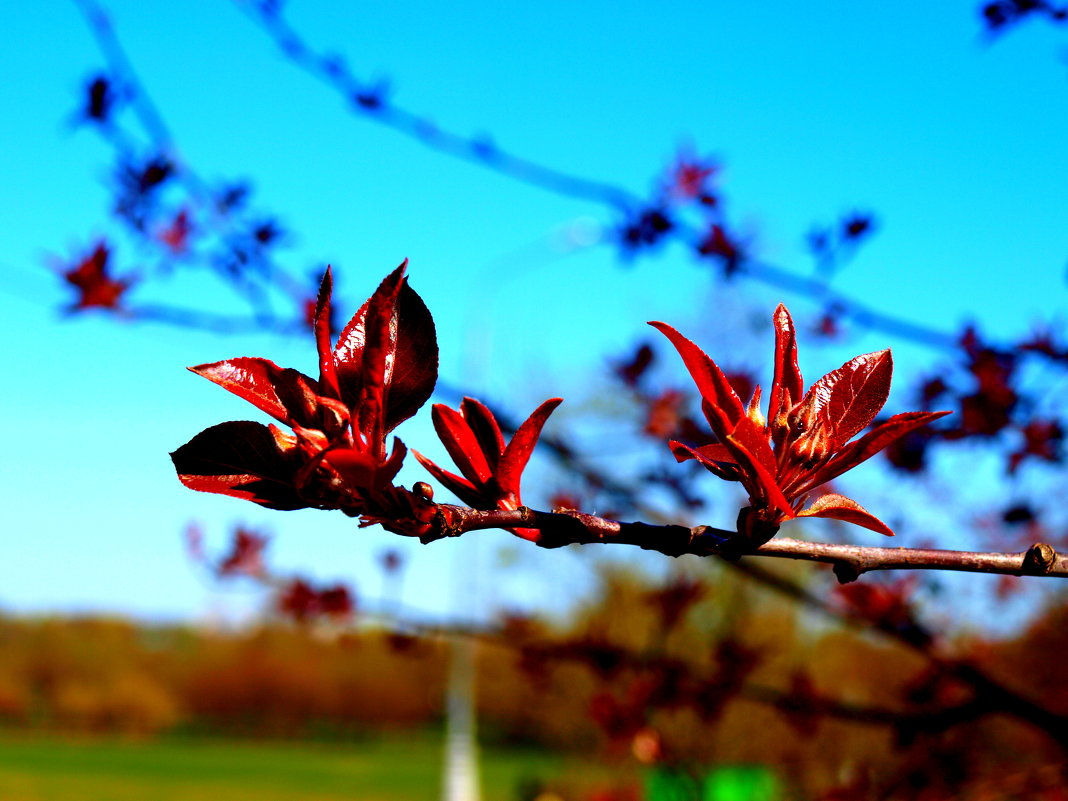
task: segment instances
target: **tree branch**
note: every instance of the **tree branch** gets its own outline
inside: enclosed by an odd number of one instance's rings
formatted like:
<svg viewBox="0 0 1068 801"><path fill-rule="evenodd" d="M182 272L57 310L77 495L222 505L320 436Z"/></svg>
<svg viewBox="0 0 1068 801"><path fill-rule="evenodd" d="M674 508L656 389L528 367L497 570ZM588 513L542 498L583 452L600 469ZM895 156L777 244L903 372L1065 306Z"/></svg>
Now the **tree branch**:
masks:
<svg viewBox="0 0 1068 801"><path fill-rule="evenodd" d="M439 503L433 531L422 539L428 541L484 529L534 528L540 531L539 547L554 548L572 544L612 543L633 545L672 556L688 554L703 556L717 555L731 560L744 556L759 556L813 561L831 564L840 583L850 583L866 572L882 570L943 570L993 574L1068 577L1068 557L1059 555L1050 544L1036 543L1024 552L1008 553L959 551L924 548L894 548L813 542L778 537L754 548L746 548L735 532L706 526L653 525L640 522L619 522L571 510L538 511L523 507L518 510L479 510Z"/></svg>

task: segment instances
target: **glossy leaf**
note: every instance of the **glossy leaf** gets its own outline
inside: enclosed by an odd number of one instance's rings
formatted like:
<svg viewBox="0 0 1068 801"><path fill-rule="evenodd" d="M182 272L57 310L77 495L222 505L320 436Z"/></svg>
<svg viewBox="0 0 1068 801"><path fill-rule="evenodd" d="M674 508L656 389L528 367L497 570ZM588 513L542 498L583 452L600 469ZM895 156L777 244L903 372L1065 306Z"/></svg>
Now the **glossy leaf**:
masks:
<svg viewBox="0 0 1068 801"><path fill-rule="evenodd" d="M835 377L830 386L830 393L826 413L833 427L836 446L843 445L868 426L882 408L889 395L893 368L890 350L884 350L855 357L830 375Z"/></svg>
<svg viewBox="0 0 1068 801"><path fill-rule="evenodd" d="M358 432L370 443L382 442L386 432L384 423L386 383L395 358L397 331L395 317L397 298L404 276L405 262L384 279L368 301L363 322L364 344L360 369L360 386L353 408L353 422ZM338 368L340 383L345 379L340 362Z"/></svg>
<svg viewBox="0 0 1068 801"><path fill-rule="evenodd" d="M501 456L505 449L505 442L500 428L491 411L483 404L474 398L464 397L460 405L460 411L475 437L485 457L491 472L497 472Z"/></svg>
<svg viewBox="0 0 1068 801"><path fill-rule="evenodd" d="M718 438L723 442L745 414L745 408L727 379L716 363L705 354L700 348L669 325L659 322L649 322L653 327L665 334L676 348L702 396L707 403L712 417L710 421Z"/></svg>
<svg viewBox="0 0 1068 801"><path fill-rule="evenodd" d="M792 507L779 486L776 476L775 458L768 441L766 431L754 423L747 417L743 417L736 429L726 439L725 443L734 455L748 477L742 479L750 491L751 496L761 497L788 517L792 516Z"/></svg>
<svg viewBox="0 0 1068 801"><path fill-rule="evenodd" d="M950 413L946 411L938 412L912 412L896 414L881 423L858 440L847 445L813 476L799 491L805 491L832 480L848 470L872 457L896 440L910 432Z"/></svg>
<svg viewBox="0 0 1068 801"><path fill-rule="evenodd" d="M334 351L334 356L341 396L347 404L361 409L359 427L367 436L377 420L382 436L410 417L429 399L437 379L438 351L432 316L419 296L405 282L406 260L389 275L343 329Z"/></svg>
<svg viewBox="0 0 1068 801"><path fill-rule="evenodd" d="M725 480L741 481L743 473L741 467L736 461L733 455L724 445L717 443L694 448L677 441L670 441L669 446L677 461L681 462L690 459L694 459L716 476Z"/></svg>
<svg viewBox="0 0 1068 801"><path fill-rule="evenodd" d="M881 521L872 515L856 502L851 499L837 494L832 493L821 496L809 508L797 513L796 517L814 517L831 518L858 525L888 536L894 536L893 531Z"/></svg>
<svg viewBox="0 0 1068 801"><path fill-rule="evenodd" d="M295 486L295 477L301 465L296 455L279 445L280 432L256 422L233 421L216 425L203 431L170 455L181 482L190 489L221 494L251 501L271 509L290 510L304 508L308 505L300 496Z"/></svg>
<svg viewBox="0 0 1068 801"><path fill-rule="evenodd" d="M434 323L431 314L421 298L405 281L400 290L396 303L394 356L386 380L387 386L385 404L385 431L389 432L402 422L413 416L429 399L436 384L438 371L438 348Z"/></svg>
<svg viewBox="0 0 1068 801"><path fill-rule="evenodd" d="M438 436L460 471L472 481L483 483L489 481L493 473L481 444L463 415L443 404L435 404L432 409L432 420ZM499 452L495 455L499 458Z"/></svg>
<svg viewBox="0 0 1068 801"><path fill-rule="evenodd" d="M514 493L515 497L519 498L521 476L527 464L546 421L551 414L562 402L562 398L554 398L545 401L521 424L513 437L506 447L501 459L497 479L502 491Z"/></svg>
<svg viewBox="0 0 1068 801"><path fill-rule="evenodd" d="M250 357L239 357L233 359L187 368L191 371L219 385L285 424L314 425L313 411L316 397L313 380L296 370L280 367L270 360Z"/></svg>

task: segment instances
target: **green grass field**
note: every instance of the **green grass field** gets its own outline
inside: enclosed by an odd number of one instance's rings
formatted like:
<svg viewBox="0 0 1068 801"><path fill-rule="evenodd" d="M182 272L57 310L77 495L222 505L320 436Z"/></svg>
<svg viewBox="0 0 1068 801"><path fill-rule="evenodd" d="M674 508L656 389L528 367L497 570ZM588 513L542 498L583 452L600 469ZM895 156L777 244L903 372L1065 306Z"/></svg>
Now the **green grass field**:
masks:
<svg viewBox="0 0 1068 801"><path fill-rule="evenodd" d="M217 801L342 801L422 801L436 798L440 792L443 758L441 737L431 735L395 735L362 743L326 745L167 739L151 742L130 742L102 739L70 739L9 733L0 735L0 798L4 801ZM534 751L483 749L480 758L484 801L510 801L524 778L555 778L568 769L562 757Z"/></svg>

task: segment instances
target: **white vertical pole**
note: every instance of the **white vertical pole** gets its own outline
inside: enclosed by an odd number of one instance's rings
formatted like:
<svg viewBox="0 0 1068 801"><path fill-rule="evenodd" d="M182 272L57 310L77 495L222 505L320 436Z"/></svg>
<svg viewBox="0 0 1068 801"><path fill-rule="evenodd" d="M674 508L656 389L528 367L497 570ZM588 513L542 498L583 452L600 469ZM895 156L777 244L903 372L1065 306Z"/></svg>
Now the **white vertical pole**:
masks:
<svg viewBox="0 0 1068 801"><path fill-rule="evenodd" d="M476 698L476 642L470 637L454 636L449 641L449 670L446 694L446 731L442 801L480 801L480 792L475 704ZM480 608L478 601L478 573L479 567L477 539L467 543L456 543L467 547L454 549L452 565L452 602L455 620L468 620L472 611Z"/></svg>
<svg viewBox="0 0 1068 801"><path fill-rule="evenodd" d="M476 731L475 700L475 643L471 638L453 637L449 647L450 665L446 704L446 729L443 801L479 801L480 793Z"/></svg>

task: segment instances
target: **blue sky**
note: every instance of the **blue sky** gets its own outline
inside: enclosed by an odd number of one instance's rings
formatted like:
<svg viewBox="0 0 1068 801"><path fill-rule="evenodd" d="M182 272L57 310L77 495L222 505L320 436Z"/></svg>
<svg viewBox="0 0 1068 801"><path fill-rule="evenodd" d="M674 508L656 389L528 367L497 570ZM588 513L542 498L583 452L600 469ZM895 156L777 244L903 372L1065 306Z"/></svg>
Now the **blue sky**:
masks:
<svg viewBox="0 0 1068 801"><path fill-rule="evenodd" d="M646 3L329 3L292 1L288 18L312 43L339 52L361 76L388 78L395 101L463 134L488 135L507 150L566 171L645 193L680 145L721 158L730 217L752 235L762 257L803 274L811 267L802 242L811 225L859 208L876 212L879 232L835 281L835 287L887 312L949 331L972 319L995 338L1020 337L1037 320L1065 321L1068 68L1061 56L1066 34L1036 23L987 43L972 2L871 4L811 3ZM208 424L249 416L242 403L182 367L242 354L311 369L311 338L220 337L90 317L62 319L63 289L45 267L47 253L68 254L108 231L107 150L91 133L68 125L81 83L104 64L75 5L56 2L0 5L0 31L4 31L0 168L0 334L8 344L3 413L8 429L0 472L4 510L0 608L21 611L112 611L160 618L228 614L252 601L220 594L191 570L182 553L181 530L193 518L220 547L229 524L243 520L273 531L276 563L326 579L355 577L367 596L379 591L374 559L387 545L405 545L410 556L409 603L436 611L461 605L446 563L487 565L477 582L483 601L519 604L566 596L587 568L530 550L511 568L494 567L501 536L486 534L480 544L441 543L421 549L323 512L271 513L232 500L189 493L178 485L165 455ZM598 204L560 197L438 154L349 112L339 97L290 65L233 3L166 3L109 2L113 23L145 85L169 122L184 158L206 177L252 179L258 203L294 234L283 256L302 271L331 261L339 272L339 297L353 309L401 258L437 319L444 377L527 410L556 393L590 404L604 360L645 336L644 321L660 318L725 343L743 310L789 302L800 321L817 311L812 305L756 284L722 287L677 246L624 267L611 245L561 249L562 232L618 222ZM812 353L805 373L817 376L853 353L894 345L902 377L938 363L931 353L869 334ZM764 359L769 341L747 327L732 343L737 360ZM399 432L415 447L431 452L425 418ZM163 290L175 302L196 300L197 285L178 281Z"/></svg>

